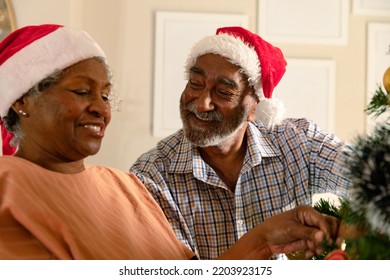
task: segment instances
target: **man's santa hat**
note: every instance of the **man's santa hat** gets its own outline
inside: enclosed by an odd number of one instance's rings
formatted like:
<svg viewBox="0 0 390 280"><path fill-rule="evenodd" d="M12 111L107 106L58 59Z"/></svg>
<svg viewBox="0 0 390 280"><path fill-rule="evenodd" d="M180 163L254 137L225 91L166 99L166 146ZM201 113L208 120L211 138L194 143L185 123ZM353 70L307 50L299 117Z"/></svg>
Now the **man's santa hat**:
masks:
<svg viewBox="0 0 390 280"><path fill-rule="evenodd" d="M21 97L36 84L56 71L64 69L76 63L89 58L96 57L106 57L100 46L84 31L54 24L45 24L41 25L27 26L14 31L0 42L0 118L3 118L8 112L13 103ZM12 134L6 130L0 119L2 131L3 151L3 155L13 154L15 149L8 144L12 138Z"/></svg>
<svg viewBox="0 0 390 280"><path fill-rule="evenodd" d="M278 84L285 72L287 64L280 49L263 40L260 36L249 31L241 27L224 27L217 29L216 35L206 37L195 44L192 48L185 64L185 71L188 76L192 66L196 63L196 59L200 56L209 53L217 54L228 59L233 64L239 66L248 78L249 85L253 87L259 100L259 104L256 110L256 114L259 121L269 127L278 123L283 119L284 111L284 107L280 100L271 97L275 86Z"/></svg>

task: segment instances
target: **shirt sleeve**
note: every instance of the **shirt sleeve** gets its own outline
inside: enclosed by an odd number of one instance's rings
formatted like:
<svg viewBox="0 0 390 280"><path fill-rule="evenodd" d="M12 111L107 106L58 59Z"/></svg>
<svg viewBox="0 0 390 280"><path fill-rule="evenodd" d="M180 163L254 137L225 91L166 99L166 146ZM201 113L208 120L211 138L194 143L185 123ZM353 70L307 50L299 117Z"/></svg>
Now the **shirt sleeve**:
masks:
<svg viewBox="0 0 390 280"><path fill-rule="evenodd" d="M345 141L341 141L336 135L323 131L314 122L308 122L308 124L306 132L310 150L309 160L310 178L310 186L315 189L315 192L331 192L340 197L349 197L348 191L349 185L349 181L346 175L347 170L346 161L348 157L348 152L349 146Z"/></svg>
<svg viewBox="0 0 390 280"><path fill-rule="evenodd" d="M187 226L185 219L180 213L181 212L168 186L170 181L165 178L165 168L162 162L158 159L150 158L150 155L144 155L135 162L130 168L130 172L135 174L138 178L145 186L162 209L166 217L174 231L177 237L182 243L199 257L194 244L194 241Z"/></svg>

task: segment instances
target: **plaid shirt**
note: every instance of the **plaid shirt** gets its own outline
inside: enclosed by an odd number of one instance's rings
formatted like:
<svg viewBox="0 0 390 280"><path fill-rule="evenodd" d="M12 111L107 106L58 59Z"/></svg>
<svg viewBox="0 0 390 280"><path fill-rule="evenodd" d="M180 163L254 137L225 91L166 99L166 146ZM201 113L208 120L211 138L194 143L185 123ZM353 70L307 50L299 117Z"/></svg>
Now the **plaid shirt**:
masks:
<svg viewBox="0 0 390 280"><path fill-rule="evenodd" d="M268 129L255 122L249 123L246 134L248 143L246 155L234 192L230 191L213 169L202 159L197 148L191 145L181 130L159 142L155 148L141 156L129 170L135 173L146 186L160 205L180 240L192 249L200 259L214 259L236 242L246 232L271 216L303 204L311 204L311 198L314 193L330 192L342 197L346 197L348 184L342 169L346 166L340 163L345 159L344 149L346 145L333 135L319 130L315 124L305 119L286 119L282 124Z"/></svg>

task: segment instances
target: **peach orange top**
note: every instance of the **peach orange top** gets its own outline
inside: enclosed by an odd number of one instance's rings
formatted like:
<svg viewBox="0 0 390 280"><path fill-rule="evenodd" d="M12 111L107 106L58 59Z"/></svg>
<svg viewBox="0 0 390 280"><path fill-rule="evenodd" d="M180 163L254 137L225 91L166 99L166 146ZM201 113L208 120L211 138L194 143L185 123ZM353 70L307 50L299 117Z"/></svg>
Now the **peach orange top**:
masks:
<svg viewBox="0 0 390 280"><path fill-rule="evenodd" d="M0 159L0 259L156 259L189 259L195 255L178 240L161 210L139 180L133 174L102 166L87 166L85 170L77 174L64 174L50 171L21 158L2 155Z"/></svg>

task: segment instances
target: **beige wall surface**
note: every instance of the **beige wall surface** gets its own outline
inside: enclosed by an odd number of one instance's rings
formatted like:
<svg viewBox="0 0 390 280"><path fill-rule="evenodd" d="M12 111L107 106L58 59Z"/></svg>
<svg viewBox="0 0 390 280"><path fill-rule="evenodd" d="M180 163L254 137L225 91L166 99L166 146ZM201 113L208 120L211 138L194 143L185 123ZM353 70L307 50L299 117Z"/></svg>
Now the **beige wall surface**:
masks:
<svg viewBox="0 0 390 280"><path fill-rule="evenodd" d="M199 0L195 1L185 0L146 0L140 1L125 0L12 0L17 28L28 24L57 23L75 26L87 30L105 50L114 74L115 91L122 99L122 111L113 113L113 118L99 154L87 160L91 163L109 165L126 171L140 154L154 147L160 139L152 136L153 102L154 30L154 16L156 11L167 11L246 14L249 18L249 29L257 31L257 19L258 0ZM287 57L297 58L332 59L336 62L335 126L334 131L339 137L348 141L353 139L356 135L364 132L365 125L366 87L366 51L367 23L372 22L390 22L390 15L374 16L357 15L352 12L352 1L350 1L348 45L311 45L295 43L291 44L277 44ZM294 0L288 1L294 6ZM184 79L181 75L178 79Z"/></svg>

